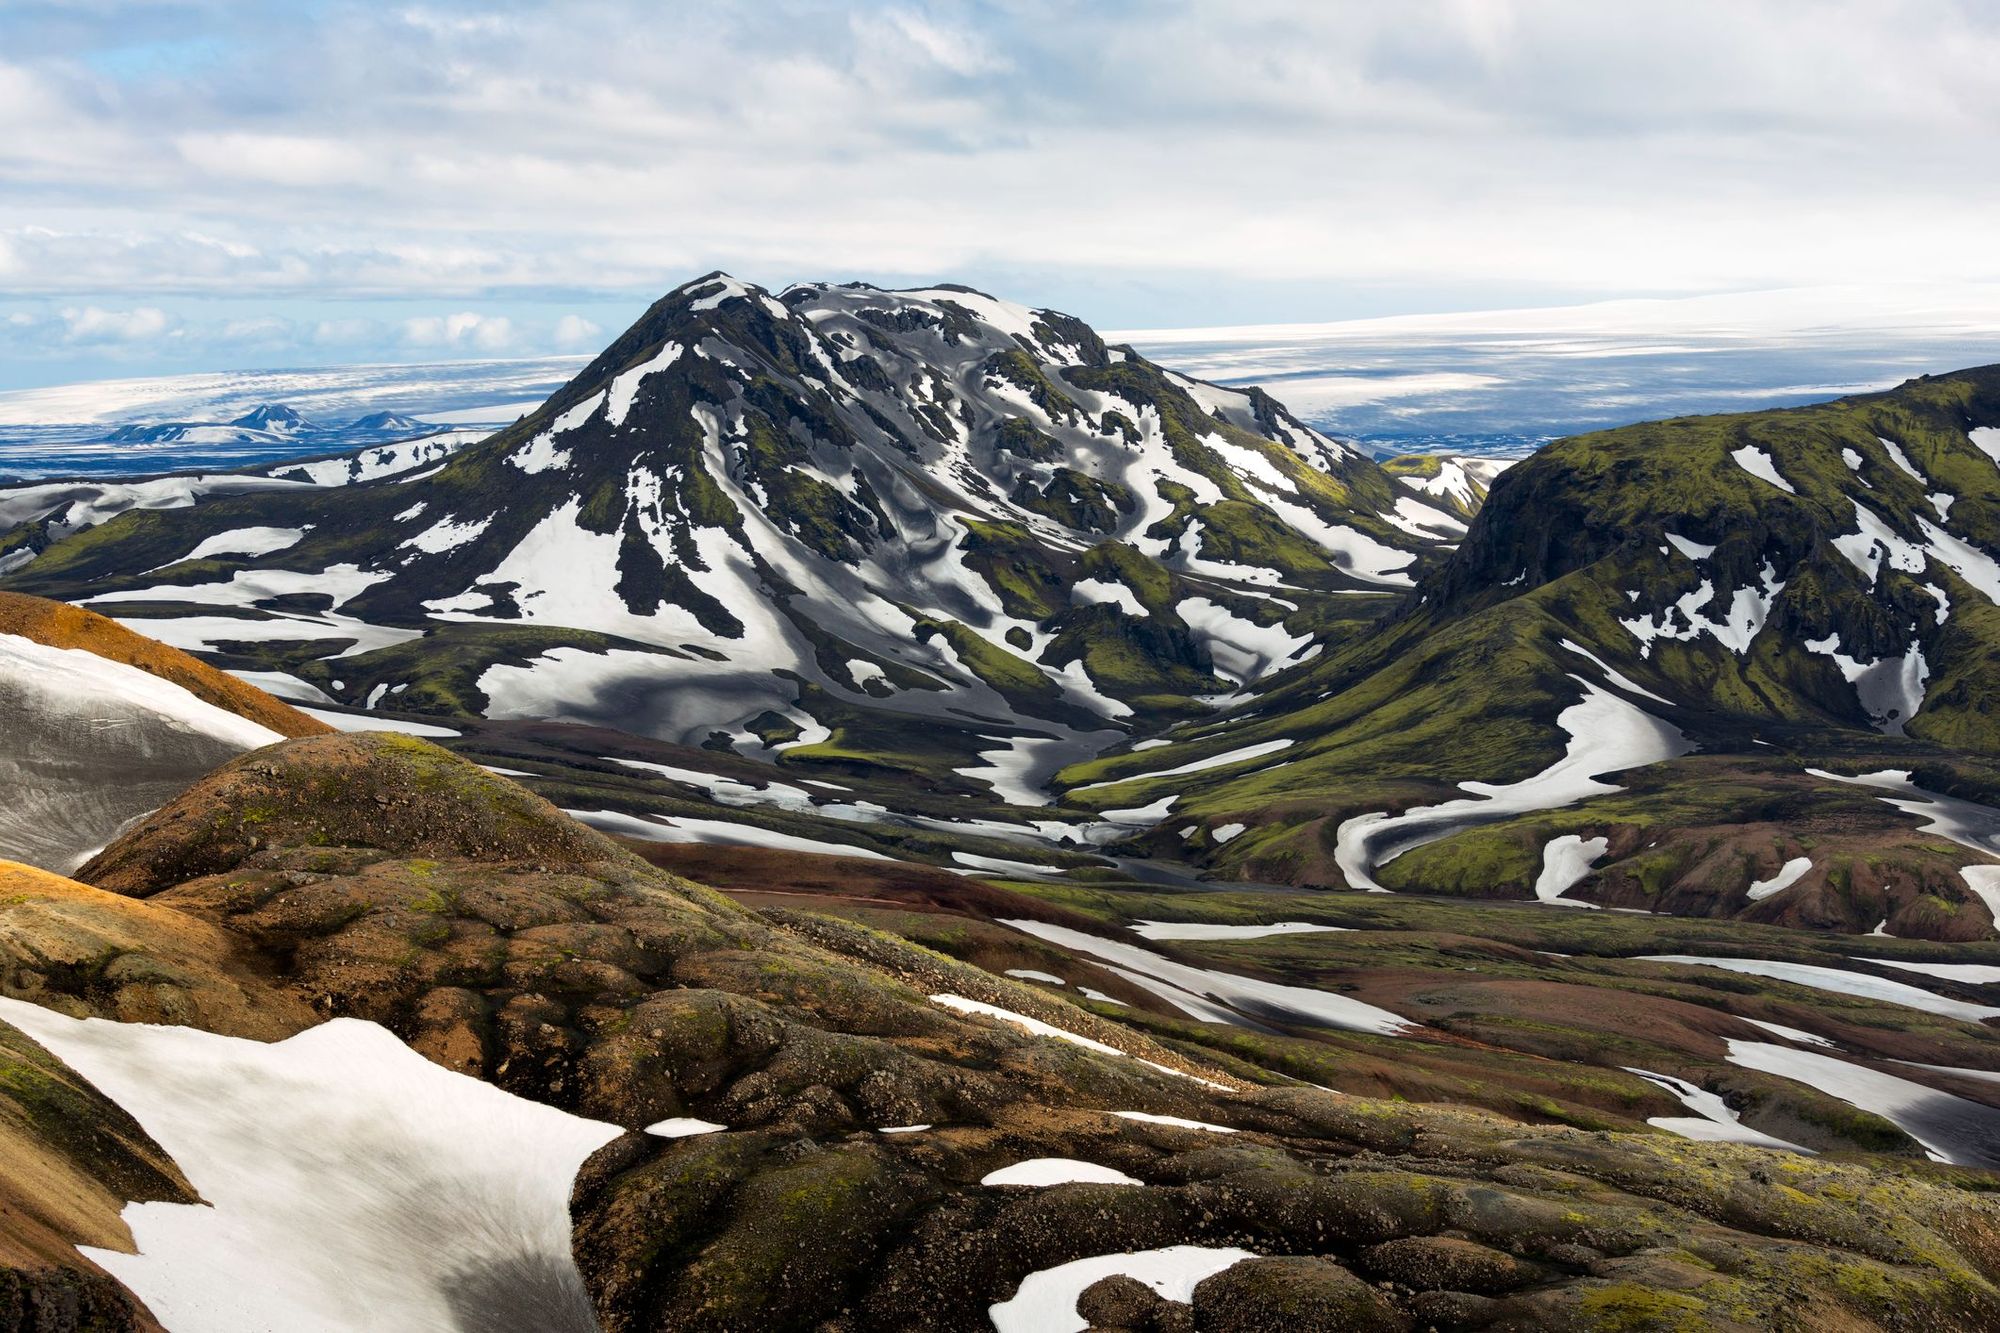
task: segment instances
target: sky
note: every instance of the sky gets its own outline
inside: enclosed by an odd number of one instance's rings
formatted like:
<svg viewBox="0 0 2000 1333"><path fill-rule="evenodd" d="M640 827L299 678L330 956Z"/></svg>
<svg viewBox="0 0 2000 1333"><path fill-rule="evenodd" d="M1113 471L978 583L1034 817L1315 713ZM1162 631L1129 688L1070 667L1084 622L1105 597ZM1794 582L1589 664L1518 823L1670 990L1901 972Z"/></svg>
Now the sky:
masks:
<svg viewBox="0 0 2000 1333"><path fill-rule="evenodd" d="M960 281L1119 329L1261 324L1826 286L1894 293L1999 279L2000 5L1946 0L1228 0L988 0L864 3L576 0L565 4L194 0L0 0L0 388L195 370L592 352L666 289L717 267L775 288L791 280Z"/></svg>

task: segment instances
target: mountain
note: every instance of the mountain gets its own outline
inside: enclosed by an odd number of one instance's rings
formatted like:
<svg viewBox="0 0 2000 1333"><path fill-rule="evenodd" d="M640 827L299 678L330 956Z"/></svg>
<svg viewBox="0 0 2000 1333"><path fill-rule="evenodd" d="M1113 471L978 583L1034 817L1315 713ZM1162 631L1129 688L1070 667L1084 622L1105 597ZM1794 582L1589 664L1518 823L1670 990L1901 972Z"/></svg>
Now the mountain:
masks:
<svg viewBox="0 0 2000 1333"><path fill-rule="evenodd" d="M535 414L419 478L328 493L259 490L120 520L12 571L11 586L148 616L190 606L256 623L255 639L270 640L274 615L325 648L257 658L344 703L517 719L553 715L837 773L898 772L971 797L1183 717L1209 716L1229 697L1360 631L1463 533L1463 519L1366 457L1305 426L1266 395L1201 385L1106 344L1077 320L955 288L893 293L862 286L799 286L777 296L714 274L665 297ZM301 533L282 551L198 560L203 545L256 529ZM248 642L211 622L191 648Z"/></svg>
<svg viewBox="0 0 2000 1333"><path fill-rule="evenodd" d="M1992 892L2000 736L1991 719L2000 651L2000 367L1916 380L1896 390L1806 408L1648 424L1560 441L1499 476L1457 550L1430 570L1381 633L1331 650L1219 726L1182 735L1174 748L1070 768L1071 802L1137 804L1170 789L1199 830L1185 840L1224 874L1510 897L1554 896L1618 906L1950 939L1989 938L2000 897ZM1285 768L1240 766L1163 782L1143 776L1191 756L1282 741Z"/></svg>
<svg viewBox="0 0 2000 1333"><path fill-rule="evenodd" d="M407 415L388 411L383 411L366 415L349 422L346 429L352 432L363 432L402 435L411 435L436 431L438 426Z"/></svg>
<svg viewBox="0 0 2000 1333"><path fill-rule="evenodd" d="M0 490L0 572L10 588L90 603L285 694L383 725L447 725L461 747L524 774L596 825L641 838L1089 874L1138 853L1162 875L1575 904L1952 941L1991 939L2000 898L2000 777L1989 720L2000 575L1997 371L1973 370L1815 407L1638 425L1562 441L1513 466L1430 455L1375 461L1304 425L1266 394L1205 385L1107 344L1079 321L951 286L911 292L806 284L775 294L714 274L669 293L537 412L500 434L377 467L352 454L161 493Z"/></svg>
<svg viewBox="0 0 2000 1333"><path fill-rule="evenodd" d="M1 865L0 1100L0 1297L32 1312L66 1304L105 1328L201 1326L221 1309L252 1326L739 1330L1185 1327L1225 1330L1768 1327L1777 1308L1798 1328L1981 1327L2000 1319L1995 1208L1962 1169L1878 1157L1844 1161L1637 1130L1530 1125L1460 1109L1342 1095L1150 1032L1143 1016L977 968L828 914L751 908L649 866L506 779L405 736L323 736L283 742L226 764L133 828L71 881ZM43 964L57 948L118 959L103 971ZM1029 904L1037 931L1061 939L1075 915ZM1426 1032L1397 1027L1373 1040L1435 1047ZM1155 1276L1160 1292L1107 1276Z"/></svg>
<svg viewBox="0 0 2000 1333"><path fill-rule="evenodd" d="M243 445L321 444L330 450L374 442L384 442L439 432L443 427L405 415L386 411L370 414L346 423L325 423L314 421L295 408L282 404L263 404L226 421L181 421L128 425L115 428L103 437L102 443L132 445L148 444Z"/></svg>
<svg viewBox="0 0 2000 1333"><path fill-rule="evenodd" d="M280 404L264 404L232 420L229 424L239 427L279 434L298 434L319 429L315 424L294 408Z"/></svg>

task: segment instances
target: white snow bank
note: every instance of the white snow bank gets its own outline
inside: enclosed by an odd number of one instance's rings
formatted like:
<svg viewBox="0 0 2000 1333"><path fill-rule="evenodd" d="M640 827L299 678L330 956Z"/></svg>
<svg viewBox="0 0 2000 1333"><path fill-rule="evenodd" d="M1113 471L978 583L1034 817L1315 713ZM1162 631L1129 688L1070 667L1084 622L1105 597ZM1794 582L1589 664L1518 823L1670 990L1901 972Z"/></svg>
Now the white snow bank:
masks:
<svg viewBox="0 0 2000 1333"><path fill-rule="evenodd" d="M1668 531L1664 536L1668 542L1690 560L1698 561L1706 559L1713 555L1717 545L1700 543Z"/></svg>
<svg viewBox="0 0 2000 1333"><path fill-rule="evenodd" d="M1219 1249L1185 1245L1145 1251L1110 1254L1078 1260L1030 1274L1022 1280L1013 1299L989 1306L989 1315L998 1333L1082 1333L1088 1326L1075 1310L1082 1293L1102 1278L1123 1274L1141 1281L1166 1299L1187 1304L1200 1281L1255 1255L1245 1250L1230 1248Z"/></svg>
<svg viewBox="0 0 2000 1333"><path fill-rule="evenodd" d="M1295 743L1290 738L1281 738L1240 747L1166 769L1131 774L1088 784L1071 790L1071 795L1126 783L1192 774L1258 758L1284 750Z"/></svg>
<svg viewBox="0 0 2000 1333"><path fill-rule="evenodd" d="M690 1117L673 1117L648 1125L644 1132L666 1138L676 1138L689 1137L724 1131L729 1127L723 1124Z"/></svg>
<svg viewBox="0 0 2000 1333"><path fill-rule="evenodd" d="M229 674L278 698L295 702L332 704L337 702L319 688L287 672L232 669Z"/></svg>
<svg viewBox="0 0 2000 1333"><path fill-rule="evenodd" d="M1907 961L1857 957L1856 961L1867 962L1877 966L1907 971L1970 985L2000 984L2000 966L1981 964L1960 964Z"/></svg>
<svg viewBox="0 0 2000 1333"><path fill-rule="evenodd" d="M1778 980L1831 992L1900 1005L1948 1017L1977 1022L2000 1015L2000 1007L1976 1005L1954 1000L1903 983L1840 969L1779 961L1682 955L1641 956L1640 961L1710 967Z"/></svg>
<svg viewBox="0 0 2000 1333"><path fill-rule="evenodd" d="M1122 582L1093 579L1081 579L1071 585L1072 601L1075 605L1108 604L1118 607L1124 614L1137 618L1145 618L1150 615L1132 590Z"/></svg>
<svg viewBox="0 0 2000 1333"><path fill-rule="evenodd" d="M1121 1111L1112 1113L1119 1118L1140 1122L1224 1134L1234 1134L1240 1131L1231 1127L1182 1117L1134 1111Z"/></svg>
<svg viewBox="0 0 2000 1333"><path fill-rule="evenodd" d="M1345 931L1350 928L1314 923L1291 921L1253 925L1239 925L1141 920L1128 928L1145 939L1160 941L1217 941L1254 939L1280 935Z"/></svg>
<svg viewBox="0 0 2000 1333"><path fill-rule="evenodd" d="M1789 494L1797 494L1793 486L1780 475L1772 458L1767 452L1754 446L1746 445L1731 452L1730 457L1744 470Z"/></svg>
<svg viewBox="0 0 2000 1333"><path fill-rule="evenodd" d="M1141 1181L1122 1172L1096 1164L1073 1159L1053 1158L1039 1158L1027 1160L990 1172L981 1179L981 1185L1043 1187L1072 1183L1128 1185L1143 1185Z"/></svg>
<svg viewBox="0 0 2000 1333"><path fill-rule="evenodd" d="M1063 868L1005 858L999 858L957 851L951 854L954 861L972 871L1008 875L1059 875L1065 873Z"/></svg>
<svg viewBox="0 0 2000 1333"><path fill-rule="evenodd" d="M1642 687L1622 673L1611 667L1595 654L1566 637L1560 641L1562 647L1583 657L1599 668L1609 682L1618 688L1670 706L1672 701Z"/></svg>
<svg viewBox="0 0 2000 1333"><path fill-rule="evenodd" d="M182 732L200 735L249 751L284 739L278 733L202 699L178 685L140 669L84 650L52 647L22 636L0 633L0 684L23 694L23 706L39 712L94 710L104 712L106 726L130 725L137 715Z"/></svg>
<svg viewBox="0 0 2000 1333"><path fill-rule="evenodd" d="M985 1016L1020 1027L1031 1034L1061 1040L1105 1055L1124 1056L1124 1052L1115 1047L1070 1032L1029 1016L986 1003L951 994L938 994L930 997L932 1002L961 1012Z"/></svg>
<svg viewBox="0 0 2000 1333"><path fill-rule="evenodd" d="M1633 1067L1624 1067L1631 1073L1667 1091L1696 1114L1691 1117L1649 1117L1647 1123L1685 1138L1702 1141L1735 1142L1754 1146L1808 1153L1813 1150L1762 1133L1741 1124L1736 1112L1719 1096L1681 1079Z"/></svg>
<svg viewBox="0 0 2000 1333"><path fill-rule="evenodd" d="M1762 566L1759 586L1734 589L1727 604L1718 602L1715 581L1706 578L1697 589L1680 595L1671 607L1618 623L1639 641L1641 658L1649 658L1654 639L1690 641L1706 633L1739 656L1746 653L1766 623L1772 603L1786 585L1768 560Z"/></svg>
<svg viewBox="0 0 2000 1333"><path fill-rule="evenodd" d="M1336 834L1336 861L1352 887L1383 891L1372 875L1374 868L1413 848L1444 838L1461 828L1562 806L1621 789L1594 776L1657 763L1687 753L1692 747L1678 730L1587 681L1571 676L1584 689L1584 698L1558 715L1557 723L1571 737L1564 757L1533 776L1513 784L1459 783L1473 797L1412 809L1400 815L1366 814L1345 820Z"/></svg>
<svg viewBox="0 0 2000 1333"><path fill-rule="evenodd" d="M1534 890L1537 898L1542 902L1593 908L1598 904L1566 899L1563 895L1589 874L1592 866L1608 849L1608 839L1602 836L1586 839L1573 833L1552 838L1544 847L1544 862Z"/></svg>
<svg viewBox="0 0 2000 1333"><path fill-rule="evenodd" d="M1267 1019L1399 1036L1415 1024L1405 1018L1362 1001L1323 991L1223 973L1173 961L1142 947L1043 922L1015 919L1000 922L1044 941L1105 962L1155 983L1146 988L1170 987L1193 1000L1209 1001L1205 1019L1239 1023Z"/></svg>
<svg viewBox="0 0 2000 1333"><path fill-rule="evenodd" d="M1801 856L1786 861L1777 874L1769 880L1759 880L1752 883L1747 890L1747 896L1753 901L1760 901L1776 894L1796 883L1811 869L1811 859Z"/></svg>
<svg viewBox="0 0 2000 1333"><path fill-rule="evenodd" d="M1771 1044L1729 1040L1727 1061L1738 1066L1797 1081L1892 1122L1918 1142L1934 1160L1959 1165L1990 1168L2000 1167L2000 1110L1835 1057Z"/></svg>
<svg viewBox="0 0 2000 1333"><path fill-rule="evenodd" d="M426 738L450 738L462 736L462 731L438 725L386 718L374 715L358 715L317 708L300 706L299 711L343 732L393 732Z"/></svg>
<svg viewBox="0 0 2000 1333"><path fill-rule="evenodd" d="M876 860L894 859L872 849L778 832L754 825L685 816L640 817L614 811L568 809L563 812L600 832L620 834L654 842L756 847Z"/></svg>
<svg viewBox="0 0 2000 1333"><path fill-rule="evenodd" d="M1907 721L1921 709L1930 672L1920 643L1912 643L1903 655L1864 660L1840 652L1840 639L1837 633L1822 639L1804 641L1807 651L1832 658L1846 680L1855 687L1857 700L1877 728L1886 734L1903 735Z"/></svg>
<svg viewBox="0 0 2000 1333"><path fill-rule="evenodd" d="M361 1328L441 1329L512 1326L579 1332L597 1327L571 1257L570 1190L581 1163L621 1130L543 1106L431 1063L375 1024L340 1018L281 1042L266 1044L181 1028L71 1019L20 1001L0 997L0 1017L20 1027L125 1109L173 1159L206 1204L134 1203L123 1211L139 1252L83 1251L135 1292L167 1327L215 1333L342 1333Z"/></svg>
<svg viewBox="0 0 2000 1333"><path fill-rule="evenodd" d="M1836 1043L1812 1033L1785 1025L1763 1020L1743 1018L1742 1021L1771 1033L1787 1040L1827 1049L1837 1049Z"/></svg>
<svg viewBox="0 0 2000 1333"><path fill-rule="evenodd" d="M214 535L202 541L182 559L190 561L226 555L259 556L290 548L298 543L305 535L305 529L258 526L239 529Z"/></svg>

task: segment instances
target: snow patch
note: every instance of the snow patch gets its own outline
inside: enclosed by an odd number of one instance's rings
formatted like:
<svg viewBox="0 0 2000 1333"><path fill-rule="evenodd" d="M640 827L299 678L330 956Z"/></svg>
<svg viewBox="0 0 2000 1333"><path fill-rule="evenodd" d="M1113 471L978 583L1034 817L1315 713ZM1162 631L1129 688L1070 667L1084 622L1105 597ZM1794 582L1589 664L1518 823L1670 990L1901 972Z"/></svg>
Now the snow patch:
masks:
<svg viewBox="0 0 2000 1333"><path fill-rule="evenodd" d="M1801 856L1787 860L1775 876L1768 880L1759 880L1752 883L1746 891L1750 901L1761 901L1787 889L1800 880L1811 868L1811 858Z"/></svg>
<svg viewBox="0 0 2000 1333"><path fill-rule="evenodd" d="M1681 1079L1633 1067L1624 1067L1627 1071L1665 1090L1696 1114L1692 1117L1649 1117L1646 1123L1691 1140L1740 1143L1760 1147L1806 1153L1813 1151L1741 1125L1738 1114L1719 1096Z"/></svg>
<svg viewBox="0 0 2000 1333"><path fill-rule="evenodd" d="M1544 847L1543 866L1535 886L1536 898L1542 902L1593 908L1599 905L1565 898L1567 891L1589 875L1592 865L1608 851L1608 838L1600 836L1587 839L1575 834L1565 834L1552 839Z"/></svg>
<svg viewBox="0 0 2000 1333"><path fill-rule="evenodd" d="M1194 922L1169 922L1142 920L1131 925L1129 929L1144 938L1157 941L1228 941L1258 939L1273 936L1328 932L1343 932L1349 929L1325 924L1293 921L1251 925L1238 925Z"/></svg>
<svg viewBox="0 0 2000 1333"><path fill-rule="evenodd" d="M68 1018L17 1000L0 998L0 1012L127 1110L180 1168L205 1204L134 1203L124 1209L138 1254L86 1248L82 1252L134 1291L166 1327L218 1333L340 1333L359 1328L458 1329L468 1308L504 1312L517 1326L580 1332L597 1327L572 1259L569 1194L582 1161L622 1131L523 1099L426 1060L378 1025L343 1017L272 1045L180 1028Z"/></svg>
<svg viewBox="0 0 2000 1333"><path fill-rule="evenodd" d="M1667 541L1689 559L1697 561L1704 560L1712 556L1717 548L1715 544L1704 544L1696 542L1668 531L1665 535Z"/></svg>
<svg viewBox="0 0 2000 1333"><path fill-rule="evenodd" d="M1743 470L1789 494L1796 494L1793 486L1780 475L1772 458L1767 452L1754 446L1743 446L1731 452L1730 456Z"/></svg>
<svg viewBox="0 0 2000 1333"><path fill-rule="evenodd" d="M225 555L260 556L291 548L304 538L307 529L260 526L238 529L214 535L202 541L182 559L190 561Z"/></svg>
<svg viewBox="0 0 2000 1333"><path fill-rule="evenodd" d="M1077 1301L1088 1287L1108 1276L1125 1275L1144 1283L1166 1300L1187 1304L1199 1282L1255 1255L1246 1250L1183 1245L1145 1251L1116 1253L1081 1259L1029 1274L1021 1281L1012 1299L989 1306L989 1316L997 1333L1082 1333L1089 1326L1077 1313Z"/></svg>
<svg viewBox="0 0 2000 1333"><path fill-rule="evenodd" d="M1242 1024L1275 1014L1288 1021L1384 1035L1401 1035L1416 1025L1399 1015L1352 998L1328 992L1225 973L1177 962L1139 946L1045 923L1014 918L1000 923L1044 941L1118 967L1124 975L1164 998L1177 1001L1175 993L1200 1006L1187 1010L1209 1020Z"/></svg>
<svg viewBox="0 0 2000 1333"><path fill-rule="evenodd" d="M981 1179L980 1184L991 1187L1009 1186L1042 1187L1076 1183L1141 1186L1144 1182L1117 1170L1092 1163L1065 1158L1038 1158L1027 1160L990 1172Z"/></svg>
<svg viewBox="0 0 2000 1333"><path fill-rule="evenodd" d="M2000 1007L1977 1005L1953 1000L1913 986L1842 969L1780 961L1681 955L1643 956L1636 961L1708 967L1777 980L1821 990L1903 1006L1943 1016L1978 1023L2000 1015Z"/></svg>
<svg viewBox="0 0 2000 1333"><path fill-rule="evenodd" d="M727 1130L726 1125L691 1117L673 1117L646 1126L645 1133L667 1138L677 1138L697 1136Z"/></svg>
<svg viewBox="0 0 2000 1333"><path fill-rule="evenodd" d="M1342 823L1336 835L1336 862L1352 887L1383 891L1371 873L1376 867L1413 848L1447 837L1462 828L1562 806L1620 789L1595 777L1660 762L1685 754L1693 747L1676 729L1593 684L1572 676L1584 689L1584 698L1558 715L1557 725L1570 736L1564 757L1532 777L1510 784L1460 782L1473 797L1412 809L1396 816L1377 813L1356 816Z"/></svg>
<svg viewBox="0 0 2000 1333"><path fill-rule="evenodd" d="M1891 1121L1923 1146L1934 1161L1989 1169L2000 1166L2000 1110L1831 1056L1770 1044L1730 1039L1726 1058L1731 1064L1799 1082Z"/></svg>

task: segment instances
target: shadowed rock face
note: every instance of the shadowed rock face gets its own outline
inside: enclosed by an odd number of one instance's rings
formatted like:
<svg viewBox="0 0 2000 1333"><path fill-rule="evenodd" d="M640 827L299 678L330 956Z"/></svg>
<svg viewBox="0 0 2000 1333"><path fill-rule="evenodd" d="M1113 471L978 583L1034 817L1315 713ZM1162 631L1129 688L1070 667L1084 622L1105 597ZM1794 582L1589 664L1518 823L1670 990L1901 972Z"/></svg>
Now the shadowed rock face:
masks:
<svg viewBox="0 0 2000 1333"><path fill-rule="evenodd" d="M1798 1328L1870 1328L1916 1317L1943 1329L2000 1322L2000 1218L1983 1198L1900 1168L1876 1169L1667 1138L1531 1128L1483 1114L1338 1096L1238 1068L1201 1068L1132 1029L894 938L824 916L754 912L637 860L513 785L416 741L373 735L293 741L229 765L120 841L87 872L232 943L244 976L267 976L278 1003L380 1021L437 1063L628 1130L587 1162L573 1196L576 1258L605 1329L972 1329L1030 1273L1088 1256L1182 1245L1236 1246L1293 1263L1247 1265L1193 1301L1194 1327L1303 1329L1318 1310L1353 1307L1381 1328L1763 1328L1781 1308ZM1143 1186L983 1187L986 1172L1035 1156L1083 1159L1127 1173ZM1125 1054L1085 1048L932 1002L947 993L1031 1017ZM47 975L37 998L80 1011L107 1004L86 976ZM460 1305L470 1328L516 1297L468 1273ZM643 1129L676 1116L719 1122L726 1131L669 1139ZM1131 1109L1234 1128L1235 1134L1119 1118ZM207 969L187 964L157 984L194 997ZM169 947L138 940L135 959Z"/></svg>

